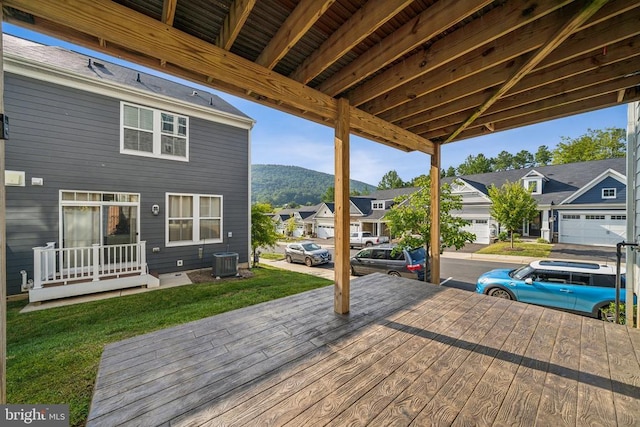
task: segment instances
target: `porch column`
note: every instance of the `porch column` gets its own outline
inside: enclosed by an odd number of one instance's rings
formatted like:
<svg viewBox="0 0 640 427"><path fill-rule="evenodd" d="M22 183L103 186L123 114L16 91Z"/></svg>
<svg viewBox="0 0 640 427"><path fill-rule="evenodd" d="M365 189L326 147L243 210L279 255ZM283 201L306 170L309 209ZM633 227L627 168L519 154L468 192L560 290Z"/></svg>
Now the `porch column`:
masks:
<svg viewBox="0 0 640 427"><path fill-rule="evenodd" d="M6 308L6 204L5 177L5 143L4 136L0 131L0 404L6 404ZM0 38L0 114L4 114L4 80L3 51L2 36ZM2 8L2 3L0 0L0 36L2 33L2 23L3 19Z"/></svg>
<svg viewBox="0 0 640 427"><path fill-rule="evenodd" d="M431 218L431 240L430 244L431 248L431 283L440 284L440 186L441 144L434 144L434 145L434 152L431 156L430 178L431 182L431 187L430 191L431 197L431 204L430 208Z"/></svg>
<svg viewBox="0 0 640 427"><path fill-rule="evenodd" d="M349 260L350 256L349 239L349 224L350 220L349 199L349 187L350 165L349 157L350 107L347 99L343 98L338 100L334 142L335 160L335 208L334 223L335 231L334 236L335 248L334 271L335 276L334 295L334 311L339 314L345 314L349 312L350 298L350 273Z"/></svg>

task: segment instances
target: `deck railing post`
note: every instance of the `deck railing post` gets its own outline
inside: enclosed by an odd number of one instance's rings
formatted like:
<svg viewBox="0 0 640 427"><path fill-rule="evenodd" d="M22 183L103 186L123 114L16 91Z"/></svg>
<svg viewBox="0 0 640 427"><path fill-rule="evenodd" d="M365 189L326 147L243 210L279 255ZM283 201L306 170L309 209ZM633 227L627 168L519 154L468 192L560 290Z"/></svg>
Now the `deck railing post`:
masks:
<svg viewBox="0 0 640 427"><path fill-rule="evenodd" d="M139 261L140 274L143 275L147 273L146 262L146 241L141 241L138 246L139 253L137 258Z"/></svg>
<svg viewBox="0 0 640 427"><path fill-rule="evenodd" d="M41 261L42 259L43 247L33 247L34 255L34 284L33 288L36 289L42 288L42 265Z"/></svg>
<svg viewBox="0 0 640 427"><path fill-rule="evenodd" d="M98 244L93 244L92 247L92 254L93 276L93 281L99 281L100 265L100 245Z"/></svg>

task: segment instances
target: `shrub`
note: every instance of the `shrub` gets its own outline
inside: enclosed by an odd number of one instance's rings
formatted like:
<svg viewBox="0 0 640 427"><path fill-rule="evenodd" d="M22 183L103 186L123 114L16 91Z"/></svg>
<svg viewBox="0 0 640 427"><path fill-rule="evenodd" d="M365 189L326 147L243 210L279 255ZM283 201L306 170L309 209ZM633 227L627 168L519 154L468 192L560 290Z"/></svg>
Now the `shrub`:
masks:
<svg viewBox="0 0 640 427"><path fill-rule="evenodd" d="M547 240L543 238L539 238L535 241L538 243L544 244L548 244L551 243Z"/></svg>
<svg viewBox="0 0 640 427"><path fill-rule="evenodd" d="M611 302L607 307L601 309L602 316L602 320L608 321L614 324L615 320L615 302ZM625 310L626 310L624 303L619 303L619 313L620 315L618 324L626 324ZM634 324L637 324L637 305L635 305L633 310Z"/></svg>
<svg viewBox="0 0 640 427"><path fill-rule="evenodd" d="M498 240L502 242L505 242L509 240L509 233L505 231L498 233Z"/></svg>

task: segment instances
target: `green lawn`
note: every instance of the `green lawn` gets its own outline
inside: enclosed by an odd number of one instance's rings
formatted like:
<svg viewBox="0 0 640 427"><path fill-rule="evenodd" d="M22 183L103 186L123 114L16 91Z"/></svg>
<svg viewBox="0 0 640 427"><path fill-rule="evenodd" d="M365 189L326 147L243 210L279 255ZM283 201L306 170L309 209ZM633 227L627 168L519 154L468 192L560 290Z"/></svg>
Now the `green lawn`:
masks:
<svg viewBox="0 0 640 427"><path fill-rule="evenodd" d="M214 283L204 283L159 290L128 296L21 314L19 310L26 306L26 301L8 302L7 319L7 403L70 404L71 425L83 425L87 417L102 349L106 344L141 334L199 319L266 301L329 285L331 281L317 277L268 267L252 269L254 276L246 279L233 278Z"/></svg>
<svg viewBox="0 0 640 427"><path fill-rule="evenodd" d="M481 254L506 255L511 255L545 258L550 255L553 245L549 244L532 242L515 242L513 250L510 246L510 242L500 242L489 245L475 253Z"/></svg>

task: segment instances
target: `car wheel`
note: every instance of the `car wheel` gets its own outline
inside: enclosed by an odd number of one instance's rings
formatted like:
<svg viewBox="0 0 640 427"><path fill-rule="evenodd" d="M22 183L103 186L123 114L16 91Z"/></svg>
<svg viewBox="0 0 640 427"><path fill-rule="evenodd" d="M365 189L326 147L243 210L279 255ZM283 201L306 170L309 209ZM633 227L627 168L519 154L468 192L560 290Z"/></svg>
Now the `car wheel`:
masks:
<svg viewBox="0 0 640 427"><path fill-rule="evenodd" d="M311 258L307 257L306 259L305 257L305 265L309 267L312 267L313 266L313 262Z"/></svg>
<svg viewBox="0 0 640 427"><path fill-rule="evenodd" d="M352 276L356 276L357 275L354 268L353 267L352 265L350 268L350 273Z"/></svg>
<svg viewBox="0 0 640 427"><path fill-rule="evenodd" d="M285 259L287 263L292 263L292 259L290 255L286 255Z"/></svg>
<svg viewBox="0 0 640 427"><path fill-rule="evenodd" d="M514 299L510 292L504 289L496 287L489 290L487 294L490 296L509 300L513 300Z"/></svg>
<svg viewBox="0 0 640 427"><path fill-rule="evenodd" d="M372 246L372 242L368 241L370 242L366 242L365 245L367 247L368 247Z"/></svg>
<svg viewBox="0 0 640 427"><path fill-rule="evenodd" d="M396 277L401 277L401 274L399 272L395 271L392 271L388 272L388 275Z"/></svg>

